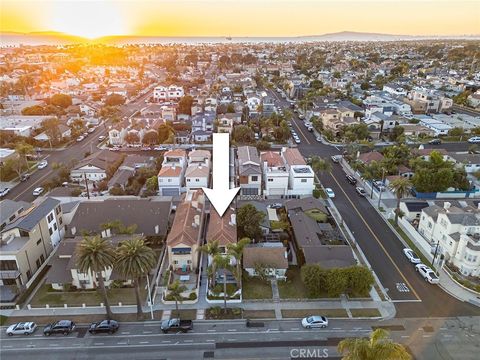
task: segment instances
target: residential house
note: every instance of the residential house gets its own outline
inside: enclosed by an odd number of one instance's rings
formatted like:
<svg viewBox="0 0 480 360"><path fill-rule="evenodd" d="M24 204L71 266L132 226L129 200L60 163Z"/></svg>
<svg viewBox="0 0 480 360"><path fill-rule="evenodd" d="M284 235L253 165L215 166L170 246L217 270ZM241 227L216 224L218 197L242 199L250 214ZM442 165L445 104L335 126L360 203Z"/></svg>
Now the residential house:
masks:
<svg viewBox="0 0 480 360"><path fill-rule="evenodd" d="M108 150L101 150L88 156L76 164L70 171L70 177L72 181L82 181L86 178L87 180L96 182L107 178L109 168L115 163L122 159L122 155Z"/></svg>
<svg viewBox="0 0 480 360"><path fill-rule="evenodd" d="M288 194L289 186L289 172L287 169L285 161L279 152L268 151L266 152L262 152L260 156L262 164L264 187L264 195L268 197L273 197L277 196L282 197Z"/></svg>
<svg viewBox="0 0 480 360"><path fill-rule="evenodd" d="M187 165L186 152L182 149L174 149L164 153L164 160L158 175L159 194L163 196L178 196L182 191L184 184L184 178Z"/></svg>
<svg viewBox="0 0 480 360"><path fill-rule="evenodd" d="M5 199L0 202L0 210L1 208L0 217L0 232L10 223L14 222L21 213L25 210L31 207L30 203L22 201L14 201L9 199Z"/></svg>
<svg viewBox="0 0 480 360"><path fill-rule="evenodd" d="M60 201L52 198L47 198L40 203L20 211L25 204L20 203L14 208L10 206L11 217L16 216L1 230L0 255L0 290L2 303L14 303L18 294L29 288L45 265L47 259L60 242L65 232Z"/></svg>
<svg viewBox="0 0 480 360"><path fill-rule="evenodd" d="M462 208L456 206L452 206L450 202L444 202L443 207L435 205L423 208L418 227L418 232L433 246L438 247L438 252L444 256L446 262L450 263L457 267L462 275L480 277L480 209L469 206Z"/></svg>
<svg viewBox="0 0 480 360"><path fill-rule="evenodd" d="M210 172L211 162L211 153L206 150L195 150L190 152L188 156L188 166L186 170L185 177L185 185L187 189L198 189L204 187L209 187Z"/></svg>
<svg viewBox="0 0 480 360"><path fill-rule="evenodd" d="M289 176L289 189L288 193L289 197L300 197L311 196L314 188L314 179L315 175L313 169L307 164L297 148L282 148L282 156L285 162Z"/></svg>
<svg viewBox="0 0 480 360"><path fill-rule="evenodd" d="M109 140L109 144L113 146L120 146L124 145L125 141L125 137L128 131L127 129L121 126L114 126L108 133Z"/></svg>
<svg viewBox="0 0 480 360"><path fill-rule="evenodd" d="M177 206L175 217L172 227L168 235L166 243L167 249L169 266L175 272L184 273L194 273L198 269L200 252L198 250L201 244L201 239L203 224L205 196L201 190L195 191L187 191L182 200Z"/></svg>
<svg viewBox="0 0 480 360"><path fill-rule="evenodd" d="M368 165L373 161L377 162L377 163L381 162L384 158L383 154L377 151L372 151L370 152L362 153L358 156L357 161L363 164Z"/></svg>
<svg viewBox="0 0 480 360"><path fill-rule="evenodd" d="M217 130L218 133L227 133L231 134L233 132L234 122L232 118L229 118L221 116L218 121L218 125Z"/></svg>
<svg viewBox="0 0 480 360"><path fill-rule="evenodd" d="M480 169L480 154L473 154L457 153L453 153L449 156L457 163L455 164L459 167L463 167L465 170L467 174L472 174L478 172Z"/></svg>
<svg viewBox="0 0 480 360"><path fill-rule="evenodd" d="M240 195L262 195L262 176L261 161L256 148L251 146L240 146L237 151L238 161L238 172L240 191Z"/></svg>
<svg viewBox="0 0 480 360"><path fill-rule="evenodd" d="M158 86L154 88L153 93L153 97L154 101L161 102L170 101L177 101L181 99L184 95L184 90L183 88L179 86L172 85L168 87L162 86Z"/></svg>
<svg viewBox="0 0 480 360"><path fill-rule="evenodd" d="M59 134L59 138L62 139L66 139L70 138L71 134L71 128L65 125L61 124L59 124L58 128ZM35 140L43 142L46 142L51 140L49 135L45 132L43 132L38 135L34 137Z"/></svg>
<svg viewBox="0 0 480 360"><path fill-rule="evenodd" d="M198 113L192 117L192 130L191 137L194 142L204 142L211 141L214 123L216 117L216 113L206 112L204 113Z"/></svg>
<svg viewBox="0 0 480 360"><path fill-rule="evenodd" d="M411 222L416 220L416 221L420 220L420 217L423 209L429 206L429 204L425 201L407 201L405 200L400 202L400 210L402 211L403 215L404 218Z"/></svg>
<svg viewBox="0 0 480 360"><path fill-rule="evenodd" d="M281 242L277 242L273 243L263 243L250 245L244 248L243 257L243 269L251 276L255 276L264 275L278 279L286 279L285 275L288 268L288 262L286 249ZM259 274L260 271L264 274Z"/></svg>
<svg viewBox="0 0 480 360"><path fill-rule="evenodd" d="M269 116L275 112L275 103L273 98L267 96L262 99L262 114L265 116Z"/></svg>

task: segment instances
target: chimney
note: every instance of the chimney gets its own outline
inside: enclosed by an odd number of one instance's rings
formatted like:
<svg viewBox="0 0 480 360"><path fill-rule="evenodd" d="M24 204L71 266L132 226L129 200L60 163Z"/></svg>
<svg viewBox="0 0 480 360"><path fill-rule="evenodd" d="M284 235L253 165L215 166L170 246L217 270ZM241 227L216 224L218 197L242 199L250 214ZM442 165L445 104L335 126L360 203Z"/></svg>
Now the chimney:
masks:
<svg viewBox="0 0 480 360"><path fill-rule="evenodd" d="M159 225L155 225L155 234L159 234Z"/></svg>
<svg viewBox="0 0 480 360"><path fill-rule="evenodd" d="M111 237L111 229L106 229L106 237Z"/></svg>
<svg viewBox="0 0 480 360"><path fill-rule="evenodd" d="M71 231L72 235L75 235L76 233L76 227L74 227L76 226L72 227Z"/></svg>
<svg viewBox="0 0 480 360"><path fill-rule="evenodd" d="M195 215L194 218L194 222L196 226L199 226L200 224L200 217L199 215Z"/></svg>
<svg viewBox="0 0 480 360"><path fill-rule="evenodd" d="M444 209L447 210L450 208L451 204L450 202L444 202Z"/></svg>
<svg viewBox="0 0 480 360"><path fill-rule="evenodd" d="M232 226L236 225L236 214L231 214L231 218L230 223Z"/></svg>

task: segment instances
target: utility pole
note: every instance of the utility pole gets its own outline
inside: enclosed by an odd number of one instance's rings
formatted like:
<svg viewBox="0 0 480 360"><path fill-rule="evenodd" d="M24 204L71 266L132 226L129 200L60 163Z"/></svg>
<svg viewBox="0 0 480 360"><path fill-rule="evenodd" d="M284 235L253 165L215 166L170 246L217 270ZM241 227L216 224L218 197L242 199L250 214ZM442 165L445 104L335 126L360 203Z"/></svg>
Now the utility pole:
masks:
<svg viewBox="0 0 480 360"><path fill-rule="evenodd" d="M151 319L154 320L153 305L151 293L151 291L149 279L149 275L148 272L146 277L147 279L147 286L149 298L149 308L150 306Z"/></svg>
<svg viewBox="0 0 480 360"><path fill-rule="evenodd" d="M382 168L382 183L380 187L379 188L379 194L378 203L377 207L380 208L381 199L382 193L384 189L385 173L385 168ZM372 185L373 187L373 182Z"/></svg>
<svg viewBox="0 0 480 360"><path fill-rule="evenodd" d="M88 186L88 182L87 177L85 172L83 173L84 175L85 184L86 186L87 198L90 199L89 189Z"/></svg>

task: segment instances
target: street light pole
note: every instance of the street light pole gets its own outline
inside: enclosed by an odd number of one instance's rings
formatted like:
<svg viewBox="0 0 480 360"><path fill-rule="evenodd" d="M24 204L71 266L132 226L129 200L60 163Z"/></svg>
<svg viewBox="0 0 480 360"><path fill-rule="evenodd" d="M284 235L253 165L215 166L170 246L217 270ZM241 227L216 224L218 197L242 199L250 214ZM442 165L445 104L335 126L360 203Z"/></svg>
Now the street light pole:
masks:
<svg viewBox="0 0 480 360"><path fill-rule="evenodd" d="M384 189L385 173L385 168L382 168L382 183L380 187L379 188L379 194L378 203L377 207L380 208L380 204L382 195ZM372 182L372 186L373 188L373 184Z"/></svg>
<svg viewBox="0 0 480 360"><path fill-rule="evenodd" d="M151 295L151 291L149 279L149 275L148 273L146 277L147 279L147 286L149 297L149 303L151 315L151 319L154 320L153 307L152 299Z"/></svg>

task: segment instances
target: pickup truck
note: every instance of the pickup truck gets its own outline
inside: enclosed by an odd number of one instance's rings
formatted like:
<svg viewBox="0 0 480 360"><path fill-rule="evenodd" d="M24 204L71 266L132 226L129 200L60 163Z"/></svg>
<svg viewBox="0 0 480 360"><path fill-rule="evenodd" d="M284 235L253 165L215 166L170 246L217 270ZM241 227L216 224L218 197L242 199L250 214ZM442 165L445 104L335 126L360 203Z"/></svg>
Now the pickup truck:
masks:
<svg viewBox="0 0 480 360"><path fill-rule="evenodd" d="M162 321L161 326L161 330L163 333L172 332L182 332L186 333L187 332L193 328L193 324L191 320L181 320L178 318L173 318L169 320Z"/></svg>

